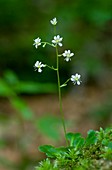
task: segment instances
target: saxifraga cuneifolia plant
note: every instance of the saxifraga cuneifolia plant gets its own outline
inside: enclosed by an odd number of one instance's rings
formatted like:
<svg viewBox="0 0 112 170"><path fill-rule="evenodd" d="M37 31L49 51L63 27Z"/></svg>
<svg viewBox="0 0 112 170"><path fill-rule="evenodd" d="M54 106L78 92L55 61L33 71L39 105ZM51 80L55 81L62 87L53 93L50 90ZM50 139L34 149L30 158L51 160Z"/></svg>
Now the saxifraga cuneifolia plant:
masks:
<svg viewBox="0 0 112 170"><path fill-rule="evenodd" d="M56 71L57 75L58 92L59 100L59 104L60 112L63 128L66 141L67 146L68 144L68 142L66 138L66 133L67 135L65 123L63 110L62 105L62 101L61 88L65 86L67 86L67 84L70 80L72 81L74 85L80 85L81 83L81 75L77 73L75 75L71 75L71 76L66 82L61 85L60 82L59 65L59 59L60 57L64 57L64 60L67 62L71 61L72 56L74 56L74 52L73 54L70 50L66 50L61 54L59 54L58 46L61 47L62 47L63 44L62 43L63 38L59 36L56 32L57 19L55 18L54 18L49 22L52 24L54 28L54 40L53 38L52 43L47 42L43 41L38 37L39 38L34 39L34 44L32 45L34 45L36 49L41 45L44 47L47 45L52 46L54 49L55 47L56 55L56 69L54 66L50 66L47 64L42 64L42 62L38 61L37 60L34 66L35 71L38 71L40 74L42 71L42 67L47 67L55 71Z"/></svg>

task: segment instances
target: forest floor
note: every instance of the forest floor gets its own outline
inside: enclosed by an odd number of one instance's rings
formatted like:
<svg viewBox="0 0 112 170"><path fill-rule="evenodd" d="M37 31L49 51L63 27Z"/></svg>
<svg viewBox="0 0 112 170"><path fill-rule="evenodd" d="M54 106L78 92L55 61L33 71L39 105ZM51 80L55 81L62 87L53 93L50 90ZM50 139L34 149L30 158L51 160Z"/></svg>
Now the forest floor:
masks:
<svg viewBox="0 0 112 170"><path fill-rule="evenodd" d="M33 169L37 162L43 158L44 158L44 154L40 153L37 149L39 145L48 144L56 146L61 146L65 144L62 129L61 131L60 140L55 140L42 133L41 134L41 129L36 129L31 121L18 120L18 114L16 110L11 106L10 102L6 99L0 98L0 114L5 114L8 120L0 120L0 141L1 145L0 150L0 170L26 170ZM112 117L110 117L110 113L107 107L107 117L102 115L98 115L93 111L98 107L103 107L108 100L109 96L109 91L107 90L98 89L91 87L93 88L85 88L80 91L72 91L68 94L63 95L63 111L65 116L65 120L69 122L67 126L67 132L81 132L85 136L89 129L98 129L98 131L100 127L106 127L112 123ZM35 115L37 120L44 116L56 116L60 117L59 111L59 107L58 98L55 94L45 94L47 95L24 96L20 96L24 99Z"/></svg>

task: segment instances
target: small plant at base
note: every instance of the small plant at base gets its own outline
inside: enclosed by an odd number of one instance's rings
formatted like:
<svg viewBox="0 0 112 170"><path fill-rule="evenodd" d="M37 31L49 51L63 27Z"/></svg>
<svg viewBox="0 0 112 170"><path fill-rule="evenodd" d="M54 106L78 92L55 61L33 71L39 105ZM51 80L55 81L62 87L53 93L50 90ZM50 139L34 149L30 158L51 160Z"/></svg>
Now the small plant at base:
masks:
<svg viewBox="0 0 112 170"><path fill-rule="evenodd" d="M111 170L112 168L112 128L110 127L111 128L106 128L104 131L101 127L99 131L89 130L86 138L83 138L81 134L79 133L67 133L67 139L69 142L69 146L56 148L52 146L48 145L43 146L39 147L40 151L45 152L48 158L46 159L41 162L36 168L36 170L91 170Z"/></svg>

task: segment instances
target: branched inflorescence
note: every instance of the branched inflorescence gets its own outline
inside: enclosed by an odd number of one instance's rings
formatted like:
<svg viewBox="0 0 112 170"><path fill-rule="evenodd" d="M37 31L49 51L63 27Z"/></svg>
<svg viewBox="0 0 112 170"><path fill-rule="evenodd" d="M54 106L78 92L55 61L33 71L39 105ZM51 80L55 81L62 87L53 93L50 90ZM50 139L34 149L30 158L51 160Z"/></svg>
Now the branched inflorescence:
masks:
<svg viewBox="0 0 112 170"><path fill-rule="evenodd" d="M45 47L46 45L53 46L51 47L55 48L56 54L56 68L52 67L54 66L50 66L47 64L42 64L42 62L38 61L36 61L35 65L34 63L35 72L36 70L40 73L41 73L43 68L46 67L50 68L51 69L56 71L57 73L58 90L59 94L59 100L60 112L65 135L66 137L66 130L65 126L64 117L62 106L61 91L61 87L63 87L67 85L67 84L70 80L72 81L74 85L80 85L81 83L81 75L77 73L75 75L71 75L71 77L67 79L67 81L61 85L60 83L59 68L59 59L60 57L64 57L64 60L67 62L71 61L71 59L74 55L75 54L70 51L71 50L66 50L61 54L59 54L58 47L58 46L61 47L64 45L62 43L63 37L59 36L61 35L56 34L56 27L57 23L58 23L56 18L53 18L50 22L54 27L54 36L52 42L51 40L51 44L50 42L45 42L41 40L41 38L37 37L39 38L34 39L34 41L33 45L34 45L36 49L40 46Z"/></svg>
<svg viewBox="0 0 112 170"><path fill-rule="evenodd" d="M46 47L44 46L49 45L56 48L58 46L62 47L63 45L62 43L63 37L60 37L60 35L55 35L53 41L52 39L52 43L46 42L42 42L40 38L39 37L35 39L34 40L34 44L33 44L37 50L38 46L39 46L43 44L43 47ZM59 57L63 56L65 61L67 61L65 62L71 61L71 57L74 56L74 52L73 54L70 50L65 50L62 54L58 54L58 58ZM46 67L46 66L52 69L54 68L54 70L56 70L52 65L52 67L46 64L42 64L41 62L37 61L36 62L34 66L35 70L39 71L37 72L42 72L42 67ZM67 80L71 80L73 82L74 86L75 84L80 85L81 81L81 75L77 73L76 74L71 76L72 77ZM54 17L51 21L50 19L50 23L55 26L57 25L57 19L55 18Z"/></svg>

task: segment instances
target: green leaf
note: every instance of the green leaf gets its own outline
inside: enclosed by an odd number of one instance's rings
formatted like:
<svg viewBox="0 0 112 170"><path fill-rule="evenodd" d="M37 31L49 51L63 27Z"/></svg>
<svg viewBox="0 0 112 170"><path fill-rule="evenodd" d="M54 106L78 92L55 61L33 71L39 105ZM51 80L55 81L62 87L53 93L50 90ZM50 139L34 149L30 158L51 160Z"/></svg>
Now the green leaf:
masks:
<svg viewBox="0 0 112 170"><path fill-rule="evenodd" d="M70 142L70 146L74 146L75 144L76 139L80 138L81 136L81 134L79 133L67 133L66 137Z"/></svg>
<svg viewBox="0 0 112 170"><path fill-rule="evenodd" d="M85 143L85 145L88 145L95 144L97 140L96 133L94 130L89 130L88 133Z"/></svg>
<svg viewBox="0 0 112 170"><path fill-rule="evenodd" d="M15 90L17 93L19 93L17 92L22 93L32 94L41 93L52 93L56 92L57 87L56 84L50 83L41 83L29 82L31 81L27 82L21 82L23 81L19 82L17 85L16 83Z"/></svg>
<svg viewBox="0 0 112 170"><path fill-rule="evenodd" d="M37 120L35 120L35 124L36 128L38 128L39 131L48 137L49 137L55 140L59 140L60 138L60 129L61 125L60 120L58 117L47 114L48 115L43 116Z"/></svg>
<svg viewBox="0 0 112 170"><path fill-rule="evenodd" d="M74 139L81 136L81 134L79 133L68 133L67 132L66 137L70 142L73 138Z"/></svg>
<svg viewBox="0 0 112 170"><path fill-rule="evenodd" d="M108 146L108 148L112 149L112 142L109 142L107 146Z"/></svg>
<svg viewBox="0 0 112 170"><path fill-rule="evenodd" d="M67 154L68 148L69 147L62 147L64 146L60 147L56 148L56 149L60 155L61 153L63 156L66 152Z"/></svg>
<svg viewBox="0 0 112 170"><path fill-rule="evenodd" d="M14 72L10 70L6 70L8 71L5 71L4 76L5 79L9 84L14 85L18 83L19 82L18 78Z"/></svg>
<svg viewBox="0 0 112 170"><path fill-rule="evenodd" d="M0 79L0 96L7 97L14 95L14 94L10 87L9 86L4 80Z"/></svg>
<svg viewBox="0 0 112 170"><path fill-rule="evenodd" d="M57 149L50 145L43 145L38 147L39 151L46 153L47 156L53 158L55 157L55 154L59 151L55 150Z"/></svg>
<svg viewBox="0 0 112 170"><path fill-rule="evenodd" d="M59 155L63 155L63 156L67 153L68 149L69 148L63 147L56 148L50 145L41 145L43 146L39 146L39 150L42 152L46 153L47 156L53 158L58 156Z"/></svg>
<svg viewBox="0 0 112 170"><path fill-rule="evenodd" d="M85 141L84 138L80 137L78 137L78 138L74 140L74 145L77 149L83 146Z"/></svg>
<svg viewBox="0 0 112 170"><path fill-rule="evenodd" d="M18 97L13 97L15 98L11 98L11 103L15 109L19 111L21 116L24 120L32 120L34 117L33 113L24 101Z"/></svg>
<svg viewBox="0 0 112 170"><path fill-rule="evenodd" d="M108 145L108 140L107 139L103 139L101 143L106 146Z"/></svg>
<svg viewBox="0 0 112 170"><path fill-rule="evenodd" d="M63 87L67 86L67 84L62 84L60 87L62 88Z"/></svg>

